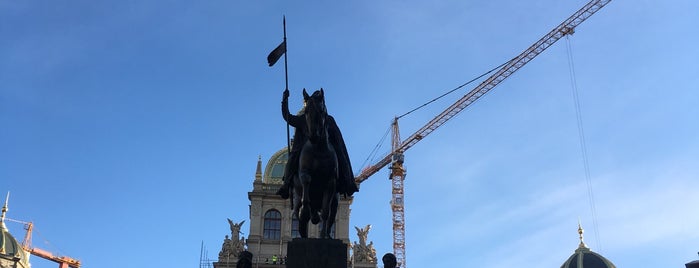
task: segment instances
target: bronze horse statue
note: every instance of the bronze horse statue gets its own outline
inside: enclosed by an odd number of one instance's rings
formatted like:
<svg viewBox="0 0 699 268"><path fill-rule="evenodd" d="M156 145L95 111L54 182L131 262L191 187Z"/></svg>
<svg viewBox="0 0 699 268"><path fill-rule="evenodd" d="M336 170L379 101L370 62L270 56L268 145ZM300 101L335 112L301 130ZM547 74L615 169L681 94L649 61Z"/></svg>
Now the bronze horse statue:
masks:
<svg viewBox="0 0 699 268"><path fill-rule="evenodd" d="M308 223L310 219L314 225L321 221L323 222L320 232L320 238L330 238L330 232L336 217L339 196L337 188L339 174L338 169L338 158L334 147L329 140L327 121L328 116L324 98L324 93L322 89L309 96L304 89L303 94L306 105L304 114L305 120L305 134L307 138L300 152L299 161L298 176L294 176L294 212L299 220L299 230L301 237L308 237Z"/></svg>
<svg viewBox="0 0 699 268"><path fill-rule="evenodd" d="M322 88L309 96L303 89L305 108L299 115L293 115L289 113L288 104L289 89L284 91L282 103L282 115L286 122L295 128L294 141L290 149L283 179L284 183L276 193L284 199L291 197L294 210L294 217L299 220L299 232L302 238L308 238L308 220L317 225L322 219L323 224L319 236L323 238L329 238L337 211L339 195L350 196L359 190L355 182L350 161L342 135L333 117L328 114L325 104L324 93Z"/></svg>

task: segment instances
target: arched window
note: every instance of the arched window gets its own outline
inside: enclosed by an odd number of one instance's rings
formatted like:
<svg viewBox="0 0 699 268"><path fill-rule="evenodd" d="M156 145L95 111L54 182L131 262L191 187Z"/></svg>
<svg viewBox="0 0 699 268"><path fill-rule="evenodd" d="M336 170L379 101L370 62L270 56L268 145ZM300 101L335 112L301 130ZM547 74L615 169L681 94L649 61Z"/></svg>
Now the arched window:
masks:
<svg viewBox="0 0 699 268"><path fill-rule="evenodd" d="M272 209L266 212L264 216L264 226L263 235L264 239L272 239L276 240L280 239L281 235L281 214L278 210Z"/></svg>
<svg viewBox="0 0 699 268"><path fill-rule="evenodd" d="M301 236L300 237L299 227L299 223L298 219L294 218L293 218L292 222L291 235L292 238L300 238Z"/></svg>

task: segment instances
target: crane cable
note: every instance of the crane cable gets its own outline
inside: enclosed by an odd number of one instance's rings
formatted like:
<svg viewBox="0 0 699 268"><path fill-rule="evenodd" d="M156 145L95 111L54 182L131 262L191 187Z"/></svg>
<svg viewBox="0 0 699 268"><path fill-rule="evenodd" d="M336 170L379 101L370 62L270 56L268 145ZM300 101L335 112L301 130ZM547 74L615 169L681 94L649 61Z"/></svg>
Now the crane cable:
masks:
<svg viewBox="0 0 699 268"><path fill-rule="evenodd" d="M477 77L472 79L465 83L445 93L409 111L395 118L399 119L407 115L428 105L447 95L452 93L457 90L462 88L467 85L489 74L494 71L499 69L514 59L507 61L494 68L484 73Z"/></svg>
<svg viewBox="0 0 699 268"><path fill-rule="evenodd" d="M27 246L31 249L35 247L31 244L31 240L36 240L33 238L40 238L40 240L43 240L44 245L46 245L48 249L60 255L65 255L63 256L67 255L63 253L62 249L55 245L51 244L51 242L44 238L42 234L36 229L32 228L30 232L31 236L32 239L30 240L28 245L22 245L22 247ZM23 221L10 218L5 218L5 220L25 225L25 231L26 229L29 224L31 224L31 222Z"/></svg>
<svg viewBox="0 0 699 268"><path fill-rule="evenodd" d="M377 154L378 154L380 148L381 148L389 134L391 129L391 126L389 125L379 142L376 144L374 148L367 157L361 165L362 169L370 161L375 162ZM355 171L355 174L361 173L361 170L357 171Z"/></svg>
<svg viewBox="0 0 699 268"><path fill-rule="evenodd" d="M602 245L599 233L599 228L598 226L596 209L591 179L590 171L585 138L582 118L580 101L578 91L576 78L575 74L573 58L571 42L568 34L566 36L566 48L569 68L572 93L574 100L579 139L584 168L585 182L586 180L588 198L592 216L595 239L596 239L599 253L602 251Z"/></svg>
<svg viewBox="0 0 699 268"><path fill-rule="evenodd" d="M37 229L33 229L33 238L37 238L38 237L43 243L46 247L46 249L50 250L53 253L58 255L59 256L74 256L72 255L65 254L65 251L64 251L56 245L51 243L48 239L44 238L44 237Z"/></svg>
<svg viewBox="0 0 699 268"><path fill-rule="evenodd" d="M453 89L448 91L437 97L397 117L394 119L399 119L430 104L448 95L485 76L501 68L508 63L515 59L511 59L488 71L482 74L477 77L472 79L467 82L460 85ZM374 161L377 154L379 150L385 141L391 129L390 125L380 140L364 161L361 166L364 167L370 160Z"/></svg>

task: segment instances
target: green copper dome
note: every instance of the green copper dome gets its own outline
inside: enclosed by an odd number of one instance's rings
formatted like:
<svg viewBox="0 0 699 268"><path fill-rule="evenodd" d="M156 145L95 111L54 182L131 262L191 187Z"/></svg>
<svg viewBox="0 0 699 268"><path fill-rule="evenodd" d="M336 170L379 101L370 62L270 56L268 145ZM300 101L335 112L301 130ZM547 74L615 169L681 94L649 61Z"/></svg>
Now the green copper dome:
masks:
<svg viewBox="0 0 699 268"><path fill-rule="evenodd" d="M7 202L9 198L9 193L2 210L2 215L0 219L0 267L7 267L28 268L30 267L29 260L29 254L23 249L21 245L10 233L5 224L5 215L7 211Z"/></svg>
<svg viewBox="0 0 699 268"><path fill-rule="evenodd" d="M284 170L288 159L288 152L286 146L272 155L267 163L264 174L263 178L263 182L269 184L282 184L282 179L284 174Z"/></svg>
<svg viewBox="0 0 699 268"><path fill-rule="evenodd" d="M560 268L616 268L616 266L607 259L599 254L592 251L588 248L578 248L573 255L569 257L567 261Z"/></svg>
<svg viewBox="0 0 699 268"><path fill-rule="evenodd" d="M3 222L1 227L0 242L0 267L14 267L15 262L18 265L15 267L30 267L28 259L28 253L22 249L21 244L11 235Z"/></svg>

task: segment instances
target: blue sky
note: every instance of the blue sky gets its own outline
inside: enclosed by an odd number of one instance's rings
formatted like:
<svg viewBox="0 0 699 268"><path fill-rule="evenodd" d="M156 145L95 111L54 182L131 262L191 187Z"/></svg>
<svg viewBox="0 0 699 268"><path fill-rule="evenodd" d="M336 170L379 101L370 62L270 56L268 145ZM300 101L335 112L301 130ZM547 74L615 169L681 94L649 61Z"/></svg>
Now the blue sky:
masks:
<svg viewBox="0 0 699 268"><path fill-rule="evenodd" d="M281 16L287 15L291 109L301 106L301 89L325 89L328 108L342 129L354 168L360 170L393 118L514 57L582 6L586 1L531 1L307 1L102 1L0 1L0 193L11 192L9 218L35 222L34 245L80 259L86 267L197 267L202 240L214 259L228 227L226 219L245 220L248 214L247 192L251 190L258 155L265 159L286 145L286 129L278 110L284 85L284 66L267 67L265 57L282 39ZM614 1L579 26L570 40L580 101L598 229L594 228L579 141L565 39L558 42L488 94L406 153L406 232L407 264L412 267L557 267L576 249L578 218L586 228L586 243L621 267L679 267L696 258L699 250L698 214L699 164L699 92L698 1ZM362 184L352 207L351 226L373 225L369 236L380 255L392 251L389 173L384 169ZM468 87L400 120L402 137L408 136L473 87ZM20 224L7 224L18 239L24 235ZM55 267L52 263L33 258L34 268Z"/></svg>

